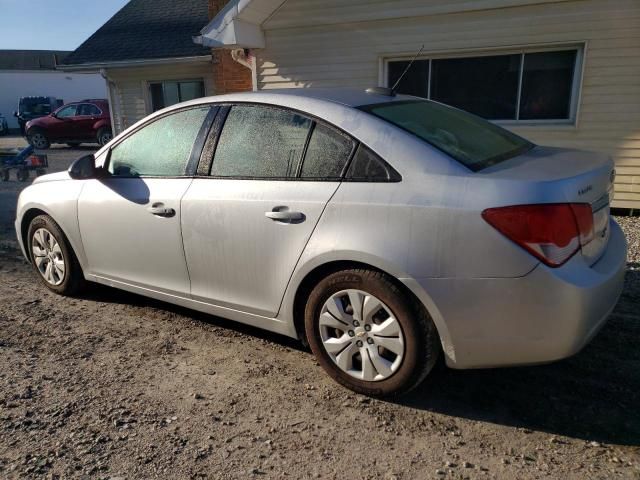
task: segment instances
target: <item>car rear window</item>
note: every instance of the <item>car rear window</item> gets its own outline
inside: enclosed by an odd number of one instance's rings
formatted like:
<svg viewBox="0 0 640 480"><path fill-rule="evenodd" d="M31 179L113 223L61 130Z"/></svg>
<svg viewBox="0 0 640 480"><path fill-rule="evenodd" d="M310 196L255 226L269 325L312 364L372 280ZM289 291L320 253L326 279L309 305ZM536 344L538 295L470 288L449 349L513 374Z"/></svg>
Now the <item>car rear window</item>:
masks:
<svg viewBox="0 0 640 480"><path fill-rule="evenodd" d="M433 101L407 100L361 106L360 109L384 120L418 137L447 154L473 171L477 171L516 156L527 151L533 147L532 143L500 127L472 114Z"/></svg>

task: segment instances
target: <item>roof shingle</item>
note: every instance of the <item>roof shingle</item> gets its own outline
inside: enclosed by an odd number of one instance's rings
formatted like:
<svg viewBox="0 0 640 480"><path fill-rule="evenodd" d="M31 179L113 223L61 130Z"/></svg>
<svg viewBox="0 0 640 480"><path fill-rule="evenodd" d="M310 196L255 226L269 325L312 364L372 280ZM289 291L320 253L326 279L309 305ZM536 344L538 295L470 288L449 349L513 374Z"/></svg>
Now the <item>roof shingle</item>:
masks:
<svg viewBox="0 0 640 480"><path fill-rule="evenodd" d="M131 0L98 30L64 60L63 65L76 65L137 60L210 55L209 50L193 43L192 38L208 21L207 0Z"/></svg>

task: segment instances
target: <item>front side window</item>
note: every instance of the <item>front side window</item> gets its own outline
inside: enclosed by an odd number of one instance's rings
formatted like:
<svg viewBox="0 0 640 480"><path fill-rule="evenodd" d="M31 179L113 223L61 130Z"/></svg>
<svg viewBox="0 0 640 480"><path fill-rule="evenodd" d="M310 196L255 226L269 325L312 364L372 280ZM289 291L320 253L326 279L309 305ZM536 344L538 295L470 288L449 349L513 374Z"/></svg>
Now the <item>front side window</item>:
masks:
<svg viewBox="0 0 640 480"><path fill-rule="evenodd" d="M201 107L180 111L163 117L148 124L129 136L113 148L110 153L108 171L114 176L134 177L143 176L180 176L185 174L186 170L196 138L209 111L209 107Z"/></svg>
<svg viewBox="0 0 640 480"><path fill-rule="evenodd" d="M312 123L309 119L294 112L276 108L253 105L239 105L231 107L218 141L211 172L211 176L250 178L292 178L296 176L308 133Z"/></svg>
<svg viewBox="0 0 640 480"><path fill-rule="evenodd" d="M163 108L182 102L202 97L205 95L204 84L203 80L191 80L187 81L171 81L153 82L149 84L152 111L154 112Z"/></svg>
<svg viewBox="0 0 640 480"><path fill-rule="evenodd" d="M578 93L574 90L574 78L576 74L578 54L578 49L553 51L417 60L398 85L398 92L435 100L475 114L490 120L572 120L572 106ZM393 86L408 64L406 60L388 62L388 85Z"/></svg>
<svg viewBox="0 0 640 480"><path fill-rule="evenodd" d="M407 131L413 134L449 155L470 169L476 171L525 152L534 146L530 142L500 127L469 113L434 102L416 100L414 101L399 101L363 106L359 108Z"/></svg>
<svg viewBox="0 0 640 480"><path fill-rule="evenodd" d="M64 107L56 113L56 117L59 118L66 118L76 116L77 106L78 105L70 105L65 107Z"/></svg>

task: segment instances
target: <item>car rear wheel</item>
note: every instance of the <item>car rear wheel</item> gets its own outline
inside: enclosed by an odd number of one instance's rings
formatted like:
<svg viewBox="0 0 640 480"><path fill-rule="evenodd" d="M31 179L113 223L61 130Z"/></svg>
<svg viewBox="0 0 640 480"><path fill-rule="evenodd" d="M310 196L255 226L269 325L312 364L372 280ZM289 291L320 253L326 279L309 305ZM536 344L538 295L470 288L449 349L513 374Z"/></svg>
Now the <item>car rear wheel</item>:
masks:
<svg viewBox="0 0 640 480"><path fill-rule="evenodd" d="M97 136L97 140L100 146L103 146L107 144L113 138L112 135L111 129L107 128L102 128L98 130Z"/></svg>
<svg viewBox="0 0 640 480"><path fill-rule="evenodd" d="M33 146L36 149L46 149L50 147L50 142L43 130L29 130L27 137L29 144Z"/></svg>
<svg viewBox="0 0 640 480"><path fill-rule="evenodd" d="M386 396L404 393L418 386L433 367L438 357L440 349L436 328L425 309L399 288L387 275L373 270L355 269L336 272L321 280L311 292L305 310L305 330L309 344L319 363L334 380L356 392L372 396Z"/></svg>
<svg viewBox="0 0 640 480"><path fill-rule="evenodd" d="M28 251L30 255L32 264L43 284L53 292L63 295L71 295L77 293L85 284L83 273L76 257L67 239L55 221L47 215L39 215L31 221L28 231Z"/></svg>

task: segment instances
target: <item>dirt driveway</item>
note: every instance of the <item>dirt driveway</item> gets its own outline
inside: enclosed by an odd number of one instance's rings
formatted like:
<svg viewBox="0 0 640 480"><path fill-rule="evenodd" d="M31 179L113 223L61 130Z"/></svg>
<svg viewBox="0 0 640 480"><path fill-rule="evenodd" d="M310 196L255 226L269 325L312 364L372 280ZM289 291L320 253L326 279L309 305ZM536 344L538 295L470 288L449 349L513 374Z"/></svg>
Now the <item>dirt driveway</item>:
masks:
<svg viewBox="0 0 640 480"><path fill-rule="evenodd" d="M0 182L0 478L223 478L317 478L360 479L487 478L640 479L640 219L621 219L632 246L625 293L606 327L584 351L572 359L541 367L453 372L440 365L420 389L395 402L373 400L353 394L333 383L304 349L294 341L227 321L107 288L96 287L81 298L63 298L47 293L17 252L12 228L16 197L23 184ZM53 172L67 167L69 161L87 152L60 147L49 152Z"/></svg>

